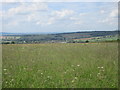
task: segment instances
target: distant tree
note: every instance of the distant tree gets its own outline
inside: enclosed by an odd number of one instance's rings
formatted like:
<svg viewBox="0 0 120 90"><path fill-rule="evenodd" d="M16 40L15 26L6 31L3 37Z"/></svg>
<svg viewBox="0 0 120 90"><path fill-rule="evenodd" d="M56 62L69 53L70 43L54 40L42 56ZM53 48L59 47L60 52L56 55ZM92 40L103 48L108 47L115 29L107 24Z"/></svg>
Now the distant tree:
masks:
<svg viewBox="0 0 120 90"><path fill-rule="evenodd" d="M13 42L12 40L11 44L15 44L14 40Z"/></svg>
<svg viewBox="0 0 120 90"><path fill-rule="evenodd" d="M85 42L88 43L90 41L86 40Z"/></svg>
<svg viewBox="0 0 120 90"><path fill-rule="evenodd" d="M10 44L10 42L2 42L2 44Z"/></svg>
<svg viewBox="0 0 120 90"><path fill-rule="evenodd" d="M76 41L71 42L74 43L76 43Z"/></svg>
<svg viewBox="0 0 120 90"><path fill-rule="evenodd" d="M120 41L120 39L117 39L117 41Z"/></svg>

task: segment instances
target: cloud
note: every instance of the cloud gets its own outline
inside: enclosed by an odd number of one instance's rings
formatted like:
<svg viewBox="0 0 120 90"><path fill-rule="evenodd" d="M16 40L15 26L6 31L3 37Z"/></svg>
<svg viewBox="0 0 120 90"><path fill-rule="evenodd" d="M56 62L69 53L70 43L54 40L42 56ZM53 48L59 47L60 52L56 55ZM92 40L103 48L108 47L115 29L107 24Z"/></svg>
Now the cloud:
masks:
<svg viewBox="0 0 120 90"><path fill-rule="evenodd" d="M98 23L108 24L109 25L113 25L113 24L117 25L118 21L117 22L118 18L118 11L115 7L115 9L113 9L109 12L106 14L104 13L106 12L100 14L104 14L107 15L106 17L101 19L102 20L98 20Z"/></svg>
<svg viewBox="0 0 120 90"><path fill-rule="evenodd" d="M83 23L84 22L78 21L73 24L79 24L79 25Z"/></svg>
<svg viewBox="0 0 120 90"><path fill-rule="evenodd" d="M65 9L63 10L59 10L51 11L51 13L49 14L44 15L43 17L46 17L43 19L44 18L40 18L43 16L39 15L41 17L36 17L33 19L35 20L35 18L38 18L36 20L37 20L36 24L39 25L44 26L54 24L60 21L70 20L69 19L69 17L74 14L74 11L73 10L69 10ZM36 14L36 16L37 16L37 15Z"/></svg>
<svg viewBox="0 0 120 90"><path fill-rule="evenodd" d="M1 0L0 1L1 2L119 2L119 0L83 0L85 1L81 0L3 0L5 1Z"/></svg>
<svg viewBox="0 0 120 90"><path fill-rule="evenodd" d="M36 22L37 25L45 26L53 24L55 22L55 18L49 18L46 20L41 20Z"/></svg>
<svg viewBox="0 0 120 90"><path fill-rule="evenodd" d="M98 21L98 22L106 24L106 23L111 24L115 23L114 22L114 19L112 18L105 18L105 19Z"/></svg>
<svg viewBox="0 0 120 90"><path fill-rule="evenodd" d="M106 27L110 29L111 29L115 28L116 22L116 17L115 19L116 13L115 8L112 7L115 6L111 3L99 4L99 3L61 3L18 3L16 4L6 3L7 9L3 9L4 19L4 25L7 25L9 27L8 29L9 30L9 28L18 28L16 30L20 28L22 28L24 31L27 25L28 27L26 28L29 28L28 31L33 29L38 30L49 30L54 31L56 32L61 30L64 31L69 30L73 30L73 31L77 29L83 30L84 29L100 29ZM0 14L1 16L1 11ZM53 6L54 5L56 6ZM101 26L103 27L100 27ZM33 31L34 33L34 30Z"/></svg>
<svg viewBox="0 0 120 90"><path fill-rule="evenodd" d="M24 2L26 0L3 0L5 1L0 1L3 2Z"/></svg>
<svg viewBox="0 0 120 90"><path fill-rule="evenodd" d="M105 10L100 10L100 13L103 14L105 13Z"/></svg>
<svg viewBox="0 0 120 90"><path fill-rule="evenodd" d="M22 22L30 22L34 21L38 19L38 20L42 18L40 18L40 13L38 12L43 12L48 10L48 8L47 4L43 3L18 3L20 4L16 7L12 7L7 10L3 10L3 17L6 23L6 24L10 26L11 25L15 25L13 26L20 24ZM7 3L8 6L10 6L8 5L12 3ZM1 13L0 11L0 15L1 17Z"/></svg>
<svg viewBox="0 0 120 90"><path fill-rule="evenodd" d="M0 17L2 17L3 16L3 12L1 10L0 12Z"/></svg>
<svg viewBox="0 0 120 90"><path fill-rule="evenodd" d="M10 17L15 15L18 14L26 14L33 13L37 11L43 11L48 9L47 5L44 3L28 3L30 4L26 3L19 3L21 4L17 7L15 7L8 9L9 10L4 13L6 16L6 17ZM8 3L8 5L9 5L9 4Z"/></svg>
<svg viewBox="0 0 120 90"><path fill-rule="evenodd" d="M110 17L117 17L118 15L118 9L114 9L110 14Z"/></svg>
<svg viewBox="0 0 120 90"><path fill-rule="evenodd" d="M19 25L17 21L13 21L7 24L9 26L14 26Z"/></svg>
<svg viewBox="0 0 120 90"><path fill-rule="evenodd" d="M74 11L72 10L64 10L66 9L59 11L54 11L53 10L52 15L58 16L56 17L61 18L72 15L73 13L74 15Z"/></svg>
<svg viewBox="0 0 120 90"><path fill-rule="evenodd" d="M78 25L83 25L85 22L88 22L88 20L86 21L86 19L91 15L88 13L78 13L78 14L71 16L70 19L71 20L73 21L73 24Z"/></svg>

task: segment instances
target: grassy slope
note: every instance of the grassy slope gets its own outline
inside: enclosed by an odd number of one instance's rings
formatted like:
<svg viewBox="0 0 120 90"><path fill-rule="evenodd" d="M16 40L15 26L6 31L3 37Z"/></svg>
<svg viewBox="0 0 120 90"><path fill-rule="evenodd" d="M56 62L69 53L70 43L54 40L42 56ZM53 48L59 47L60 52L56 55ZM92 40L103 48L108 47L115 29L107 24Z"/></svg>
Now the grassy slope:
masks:
<svg viewBox="0 0 120 90"><path fill-rule="evenodd" d="M87 40L90 42L100 42L111 41L115 41L119 38L118 37L117 35L113 36L110 36L112 37L108 36L102 37L104 36L98 37L94 37L88 38L76 39L72 39L75 41L80 41L85 42Z"/></svg>
<svg viewBox="0 0 120 90"><path fill-rule="evenodd" d="M7 38L5 39L3 39L3 41L7 41L11 40L10 41L12 40L20 43L26 41L28 43L29 41L29 43L33 41L44 42L53 41L51 40L60 41L67 41L65 40L69 41L70 39L70 41L74 39L90 38L93 37L100 37L100 38L99 40L97 39L93 39L92 42L99 41L113 40L115 39L116 41L116 39L112 37L110 38L104 38L102 37L109 36L113 36L118 34L118 32L116 31L92 31L88 32L73 32L63 33L49 34L38 34L40 33L36 34L29 34L23 35L25 34L21 35L23 34L19 35L15 34L11 35L7 34L9 35L5 35ZM4 33L3 35L4 37Z"/></svg>
<svg viewBox="0 0 120 90"><path fill-rule="evenodd" d="M55 44L29 44L7 45L3 45L3 87L22 88L61 88L73 87L76 88L97 88L101 87L106 88L104 87L112 88L117 87L117 63L118 65L117 58L117 43L92 43L86 44L88 43L78 44L80 43L74 44L57 44L53 43Z"/></svg>

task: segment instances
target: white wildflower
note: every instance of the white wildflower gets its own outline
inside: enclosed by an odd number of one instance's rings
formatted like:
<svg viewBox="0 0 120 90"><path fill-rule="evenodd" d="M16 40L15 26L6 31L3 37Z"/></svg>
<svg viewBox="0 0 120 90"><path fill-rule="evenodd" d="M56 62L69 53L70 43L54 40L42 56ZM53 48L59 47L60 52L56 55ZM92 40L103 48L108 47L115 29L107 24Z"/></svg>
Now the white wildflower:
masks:
<svg viewBox="0 0 120 90"><path fill-rule="evenodd" d="M38 70L39 73L41 70Z"/></svg>
<svg viewBox="0 0 120 90"><path fill-rule="evenodd" d="M65 74L67 73L65 72L64 72Z"/></svg>
<svg viewBox="0 0 120 90"><path fill-rule="evenodd" d="M100 76L100 73L98 73L97 76Z"/></svg>
<svg viewBox="0 0 120 90"><path fill-rule="evenodd" d="M81 65L76 65L79 67Z"/></svg>
<svg viewBox="0 0 120 90"><path fill-rule="evenodd" d="M105 67L97 67L103 69Z"/></svg>
<svg viewBox="0 0 120 90"><path fill-rule="evenodd" d="M75 65L70 65L73 67Z"/></svg>
<svg viewBox="0 0 120 90"><path fill-rule="evenodd" d="M5 71L8 69L3 69Z"/></svg>
<svg viewBox="0 0 120 90"><path fill-rule="evenodd" d="M78 79L76 76L75 79Z"/></svg>
<svg viewBox="0 0 120 90"><path fill-rule="evenodd" d="M72 84L74 81L75 80L72 80Z"/></svg>
<svg viewBox="0 0 120 90"><path fill-rule="evenodd" d="M14 81L14 79L11 79L11 81Z"/></svg>
<svg viewBox="0 0 120 90"><path fill-rule="evenodd" d="M50 76L47 76L47 78L50 78Z"/></svg>
<svg viewBox="0 0 120 90"><path fill-rule="evenodd" d="M100 75L100 73L97 74Z"/></svg>
<svg viewBox="0 0 120 90"><path fill-rule="evenodd" d="M101 70L104 72L106 70Z"/></svg>

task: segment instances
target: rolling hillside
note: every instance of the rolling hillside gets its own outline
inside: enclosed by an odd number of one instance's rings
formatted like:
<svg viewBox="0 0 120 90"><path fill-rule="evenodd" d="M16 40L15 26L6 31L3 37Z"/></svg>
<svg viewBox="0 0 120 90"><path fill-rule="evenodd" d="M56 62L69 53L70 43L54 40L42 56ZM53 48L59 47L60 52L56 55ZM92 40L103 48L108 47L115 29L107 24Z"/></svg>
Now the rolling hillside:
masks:
<svg viewBox="0 0 120 90"><path fill-rule="evenodd" d="M64 33L44 34L31 34L33 33L29 34L31 33L27 34L29 33L24 34L26 33L21 34L23 33L19 34L20 33L16 34L6 33L1 36L2 41L5 42L10 41L14 41L16 43L53 43L64 42L68 43L66 42L76 42L77 39L77 42L85 42L86 40L93 41L91 42L96 41L102 41L113 40L117 40L118 38L118 31L90 31L88 32L72 32Z"/></svg>

